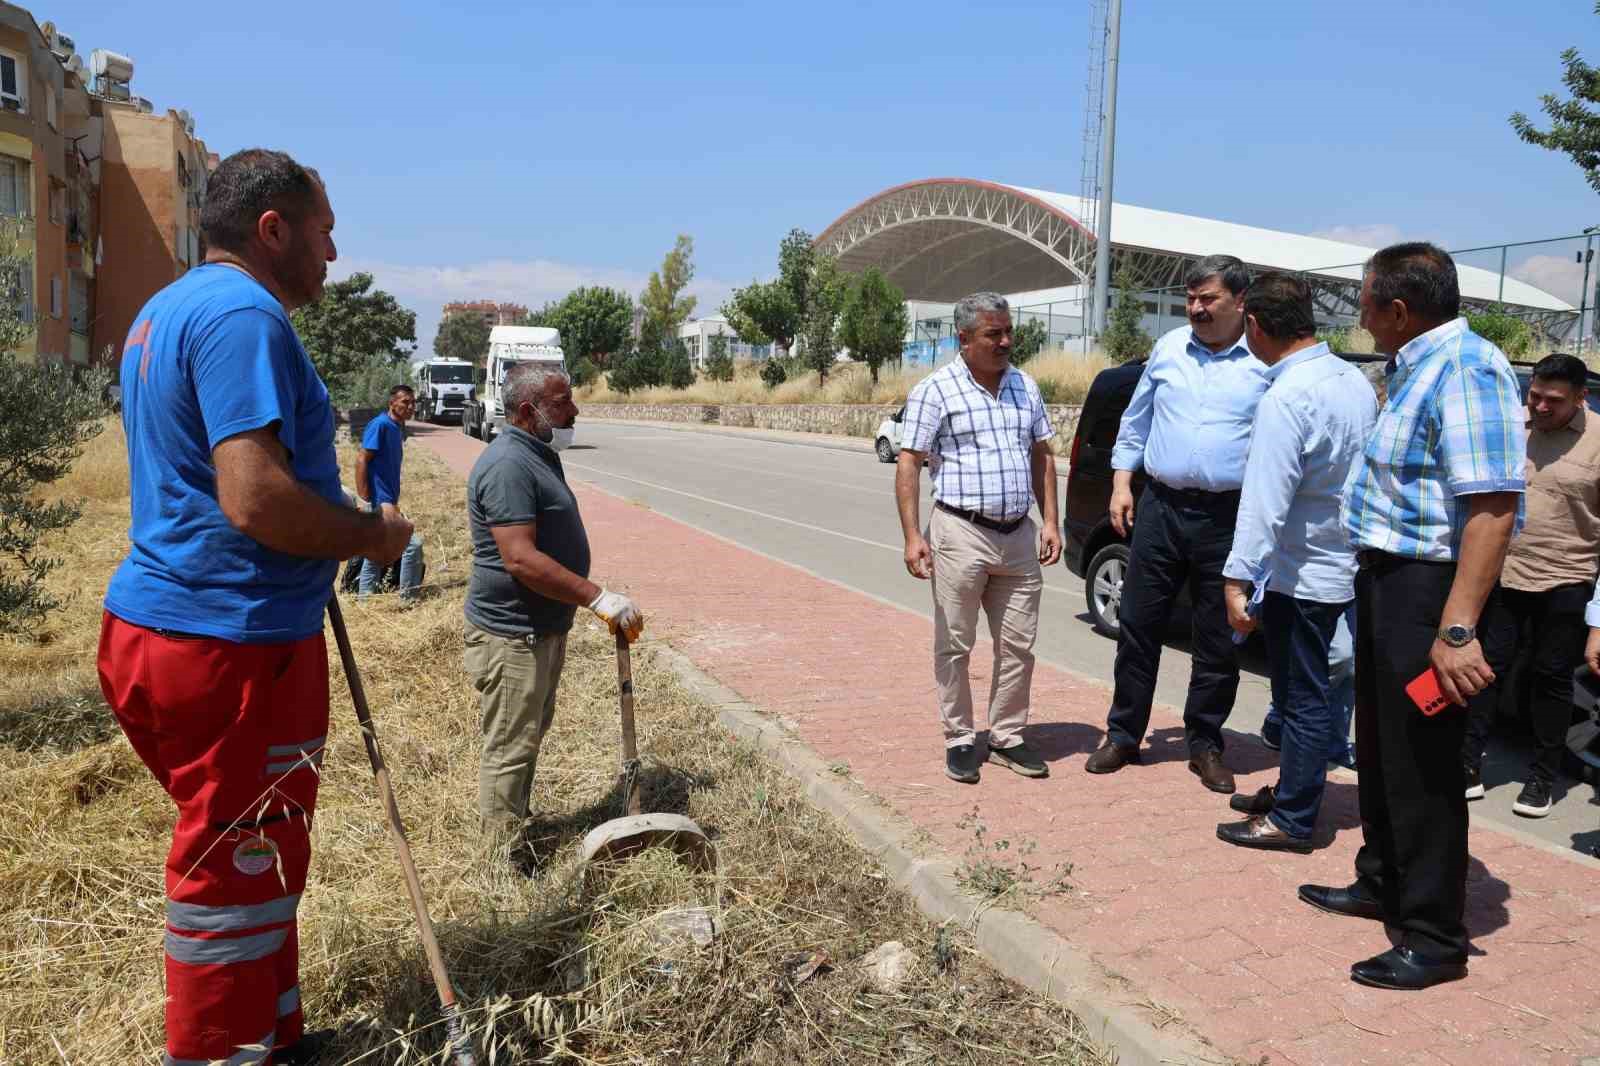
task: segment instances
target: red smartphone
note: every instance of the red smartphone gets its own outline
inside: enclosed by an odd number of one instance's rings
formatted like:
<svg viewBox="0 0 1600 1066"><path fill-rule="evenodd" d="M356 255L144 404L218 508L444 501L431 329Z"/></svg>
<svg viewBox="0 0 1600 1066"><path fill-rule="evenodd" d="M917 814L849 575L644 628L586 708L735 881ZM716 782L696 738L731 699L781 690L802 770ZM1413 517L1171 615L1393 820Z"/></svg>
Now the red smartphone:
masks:
<svg viewBox="0 0 1600 1066"><path fill-rule="evenodd" d="M1450 700L1443 694L1434 669L1430 666L1410 682L1406 687L1405 691L1424 716L1432 717L1452 705Z"/></svg>

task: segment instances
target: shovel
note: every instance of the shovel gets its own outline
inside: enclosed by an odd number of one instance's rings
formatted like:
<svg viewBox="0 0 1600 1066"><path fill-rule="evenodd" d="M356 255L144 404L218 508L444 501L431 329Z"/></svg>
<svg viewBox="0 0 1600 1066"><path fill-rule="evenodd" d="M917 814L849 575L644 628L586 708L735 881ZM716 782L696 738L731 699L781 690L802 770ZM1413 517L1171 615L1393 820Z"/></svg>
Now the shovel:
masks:
<svg viewBox="0 0 1600 1066"><path fill-rule="evenodd" d="M622 748L622 783L625 797L626 815L603 823L585 835L582 845L582 856L585 863L622 859L645 848L660 845L669 847L694 868L710 871L716 868L716 851L703 831L691 818L676 814L640 814L639 761L637 752L630 650L626 636L619 628L616 637Z"/></svg>

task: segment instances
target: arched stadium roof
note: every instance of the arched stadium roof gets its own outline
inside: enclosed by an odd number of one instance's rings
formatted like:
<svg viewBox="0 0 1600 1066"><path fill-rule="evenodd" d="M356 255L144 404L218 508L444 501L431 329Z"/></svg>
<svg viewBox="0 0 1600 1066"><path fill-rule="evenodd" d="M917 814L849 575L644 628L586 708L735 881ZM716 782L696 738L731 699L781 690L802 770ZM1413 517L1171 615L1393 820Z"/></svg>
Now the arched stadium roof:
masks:
<svg viewBox="0 0 1600 1066"><path fill-rule="evenodd" d="M1094 238L1079 219L1086 217L1082 197L973 179L935 178L899 185L876 194L844 213L817 238L816 245L834 255L852 273L875 265L911 299L950 302L974 291L1018 292L1092 283ZM1151 290L1179 285L1187 266L1207 254L1234 254L1255 268L1301 271L1327 283L1319 287L1319 302L1328 313L1350 314L1363 266L1376 248L1124 204L1114 204L1111 222L1113 256L1120 262L1132 258L1136 272ZM1463 299L1475 304L1501 302L1516 310L1564 315L1575 313L1573 306L1528 283L1484 269L1457 264Z"/></svg>

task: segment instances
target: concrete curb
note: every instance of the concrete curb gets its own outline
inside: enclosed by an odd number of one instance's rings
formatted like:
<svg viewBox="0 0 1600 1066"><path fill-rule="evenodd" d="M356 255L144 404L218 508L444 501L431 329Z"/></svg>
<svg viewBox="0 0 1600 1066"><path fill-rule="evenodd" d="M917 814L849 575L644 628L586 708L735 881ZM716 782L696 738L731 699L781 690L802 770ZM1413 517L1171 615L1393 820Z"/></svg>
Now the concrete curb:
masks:
<svg viewBox="0 0 1600 1066"><path fill-rule="evenodd" d="M1159 1028L1148 1020L1130 988L1046 926L1019 912L987 906L964 891L955 878L957 864L943 853L930 853L916 842L916 828L879 798L840 775L777 721L699 669L686 654L661 642L650 645L689 691L715 708L722 725L736 736L757 745L801 784L808 799L844 823L858 842L933 920L958 922L971 931L982 954L999 972L1070 1009L1101 1042L1116 1049L1118 1066L1164 1066L1232 1061L1192 1033L1169 1023Z"/></svg>

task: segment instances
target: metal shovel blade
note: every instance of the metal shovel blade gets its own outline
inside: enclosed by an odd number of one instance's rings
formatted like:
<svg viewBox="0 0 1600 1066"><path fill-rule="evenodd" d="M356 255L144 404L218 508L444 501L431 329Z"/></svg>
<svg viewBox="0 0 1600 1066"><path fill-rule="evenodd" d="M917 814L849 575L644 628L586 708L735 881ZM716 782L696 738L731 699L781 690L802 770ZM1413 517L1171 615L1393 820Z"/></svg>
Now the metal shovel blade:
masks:
<svg viewBox="0 0 1600 1066"><path fill-rule="evenodd" d="M682 815L666 813L653 813L612 819L591 830L583 839L581 853L585 864L623 859L647 847L664 846L674 850L690 867L704 871L714 871L717 861L716 850L700 827L691 819Z"/></svg>

